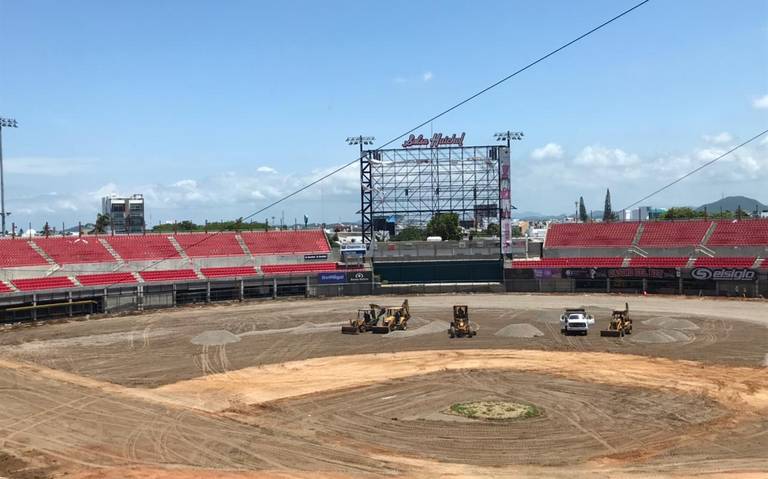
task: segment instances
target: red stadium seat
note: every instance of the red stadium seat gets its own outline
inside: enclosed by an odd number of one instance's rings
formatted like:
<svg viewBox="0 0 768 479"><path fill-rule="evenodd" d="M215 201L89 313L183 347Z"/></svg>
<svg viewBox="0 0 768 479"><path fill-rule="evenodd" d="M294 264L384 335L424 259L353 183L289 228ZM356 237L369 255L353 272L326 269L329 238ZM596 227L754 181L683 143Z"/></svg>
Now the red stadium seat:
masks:
<svg viewBox="0 0 768 479"><path fill-rule="evenodd" d="M74 288L75 284L66 276L57 276L55 277L32 278L24 279L18 279L12 280L13 285L21 291L30 291L54 289L69 288Z"/></svg>
<svg viewBox="0 0 768 479"><path fill-rule="evenodd" d="M176 259L181 258L181 256L165 234L148 234L148 235L114 236L104 237L107 241L117 253L126 261L156 260L165 259Z"/></svg>
<svg viewBox="0 0 768 479"><path fill-rule="evenodd" d="M221 267L201 268L201 271L204 276L208 278L233 277L253 276L258 274L258 271L252 266L244 266L242 267Z"/></svg>
<svg viewBox="0 0 768 479"><path fill-rule="evenodd" d="M547 258L539 260L532 260L512 261L512 269L549 268L621 268L624 259L620 257L596 257L592 258L586 257L579 257L577 258Z"/></svg>
<svg viewBox="0 0 768 479"><path fill-rule="evenodd" d="M572 223L552 224L548 227L545 243L545 248L622 247L630 247L640 225L635 222L618 222L616 223Z"/></svg>
<svg viewBox="0 0 768 479"><path fill-rule="evenodd" d="M14 291L5 283L6 282L1 281L0 282L0 293L9 293Z"/></svg>
<svg viewBox="0 0 768 479"><path fill-rule="evenodd" d="M756 257L700 257L695 260L694 267L725 268L751 268L756 261Z"/></svg>
<svg viewBox="0 0 768 479"><path fill-rule="evenodd" d="M732 222L718 221L711 237L707 243L708 246L729 246L734 245L739 246L768 245L768 220L759 219L761 220L751 220Z"/></svg>
<svg viewBox="0 0 768 479"><path fill-rule="evenodd" d="M197 280L198 278L193 269L181 269L179 270L166 270L148 271L140 272L140 276L147 282L163 282L180 281Z"/></svg>
<svg viewBox="0 0 768 479"><path fill-rule="evenodd" d="M206 257L229 256L244 256L245 253L237 240L235 233L191 233L187 234L178 234L174 236L175 240L179 243L189 257Z"/></svg>
<svg viewBox="0 0 768 479"><path fill-rule="evenodd" d="M695 246L701 243L705 235L711 224L711 221L682 221L676 222L662 221L644 223L644 228L640 239L638 243L640 247L676 247Z"/></svg>
<svg viewBox="0 0 768 479"><path fill-rule="evenodd" d="M260 255L293 254L302 253L329 253L331 250L324 232L321 230L300 230L298 231L279 231L257 232L245 232L240 234L243 240L253 255Z"/></svg>
<svg viewBox="0 0 768 479"><path fill-rule="evenodd" d="M27 266L48 265L47 260L31 247L26 239L0 239L0 267L14 267Z"/></svg>
<svg viewBox="0 0 768 479"><path fill-rule="evenodd" d="M681 268L686 266L689 258L685 257L648 257L646 258L632 258L630 261L630 267L668 268Z"/></svg>
<svg viewBox="0 0 768 479"><path fill-rule="evenodd" d="M312 272L335 271L338 266L334 263L302 263L300 264L284 264L262 265L261 270L266 274L284 274L297 273Z"/></svg>
<svg viewBox="0 0 768 479"><path fill-rule="evenodd" d="M61 237L35 238L34 242L48 254L54 261L60 265L83 263L103 263L116 262L116 259L112 256L95 236L85 236L83 237Z"/></svg>
<svg viewBox="0 0 768 479"><path fill-rule="evenodd" d="M133 284L138 282L130 272L116 272L114 273L91 274L79 275L75 278L84 286L106 286L116 284Z"/></svg>

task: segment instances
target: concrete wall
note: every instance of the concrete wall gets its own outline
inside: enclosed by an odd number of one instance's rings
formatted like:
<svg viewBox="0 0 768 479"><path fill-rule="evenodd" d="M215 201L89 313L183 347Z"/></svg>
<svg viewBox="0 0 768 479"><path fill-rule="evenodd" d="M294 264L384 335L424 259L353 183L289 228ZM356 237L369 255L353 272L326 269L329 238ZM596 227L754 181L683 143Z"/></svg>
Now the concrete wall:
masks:
<svg viewBox="0 0 768 479"><path fill-rule="evenodd" d="M400 260L410 258L426 259L449 258L500 258L500 240L494 239L486 240L429 242L425 241L397 242L378 242L372 256L376 261Z"/></svg>

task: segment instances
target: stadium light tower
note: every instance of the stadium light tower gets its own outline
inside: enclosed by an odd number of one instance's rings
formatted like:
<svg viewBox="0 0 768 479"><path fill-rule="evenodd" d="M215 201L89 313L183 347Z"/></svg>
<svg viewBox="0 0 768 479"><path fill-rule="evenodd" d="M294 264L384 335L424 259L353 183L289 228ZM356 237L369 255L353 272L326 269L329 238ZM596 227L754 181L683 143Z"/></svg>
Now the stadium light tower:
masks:
<svg viewBox="0 0 768 479"><path fill-rule="evenodd" d="M507 145L507 147L511 147L511 140L522 140L525 134L521 131L507 131L503 132L495 133L494 136L495 140L500 142L505 141Z"/></svg>
<svg viewBox="0 0 768 479"><path fill-rule="evenodd" d="M355 137L347 137L346 141L348 145L359 145L360 152L361 156L365 145L372 145L375 140L375 137L361 136L357 136Z"/></svg>
<svg viewBox="0 0 768 479"><path fill-rule="evenodd" d="M6 213L4 201L4 183L3 170L2 147L2 128L18 128L18 122L14 119L0 117L0 207L1 227L0 236L6 236L6 217L11 213Z"/></svg>

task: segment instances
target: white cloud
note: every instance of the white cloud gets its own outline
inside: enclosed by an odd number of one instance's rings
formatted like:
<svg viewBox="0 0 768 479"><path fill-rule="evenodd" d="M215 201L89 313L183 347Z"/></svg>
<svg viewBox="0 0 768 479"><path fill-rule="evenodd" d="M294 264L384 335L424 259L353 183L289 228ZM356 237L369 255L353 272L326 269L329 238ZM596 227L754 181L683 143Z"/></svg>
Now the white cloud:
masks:
<svg viewBox="0 0 768 479"><path fill-rule="evenodd" d="M532 158L538 160L553 158L554 159L558 159L562 158L564 153L563 148L559 144L553 143L547 143L546 145L540 148L534 149L531 155Z"/></svg>
<svg viewBox="0 0 768 479"><path fill-rule="evenodd" d="M401 76L398 76L392 79L395 84L403 84L407 82L407 79Z"/></svg>
<svg viewBox="0 0 768 479"><path fill-rule="evenodd" d="M52 176L63 176L84 171L93 166L96 160L84 158L31 157L11 157L5 160L4 168L6 173L25 175Z"/></svg>
<svg viewBox="0 0 768 479"><path fill-rule="evenodd" d="M753 107L757 109L768 109L768 94L764 95L764 96L757 98L753 100Z"/></svg>
<svg viewBox="0 0 768 479"><path fill-rule="evenodd" d="M703 138L706 142L716 144L721 144L730 142L733 140L733 136L727 132L722 132L715 135L703 135Z"/></svg>
<svg viewBox="0 0 768 479"><path fill-rule="evenodd" d="M267 166L261 166L256 169L257 172L268 173L277 173L277 169L276 171L274 168Z"/></svg>
<svg viewBox="0 0 768 479"><path fill-rule="evenodd" d="M627 153L620 149L610 149L597 145L595 146L586 146L574 160L575 164L589 167L604 168L610 168L634 166L641 162L637 155Z"/></svg>
<svg viewBox="0 0 768 479"><path fill-rule="evenodd" d="M427 71L422 74L422 79L424 82L428 82L432 80L433 78L433 74L431 71Z"/></svg>

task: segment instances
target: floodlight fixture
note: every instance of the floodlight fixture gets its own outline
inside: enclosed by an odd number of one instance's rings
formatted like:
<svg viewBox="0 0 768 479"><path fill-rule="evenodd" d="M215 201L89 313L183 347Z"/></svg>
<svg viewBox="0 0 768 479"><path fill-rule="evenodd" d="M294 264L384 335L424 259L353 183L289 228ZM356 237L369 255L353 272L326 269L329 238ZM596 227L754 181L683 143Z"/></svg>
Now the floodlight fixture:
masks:
<svg viewBox="0 0 768 479"><path fill-rule="evenodd" d="M0 117L0 127L5 128L18 128L18 124L17 120L10 118L4 118Z"/></svg>
<svg viewBox="0 0 768 479"><path fill-rule="evenodd" d="M18 123L16 119L0 117L0 236L5 236L6 232L6 217L11 214L5 211L4 196L3 160L2 159L2 138L1 134L3 128L18 128Z"/></svg>

